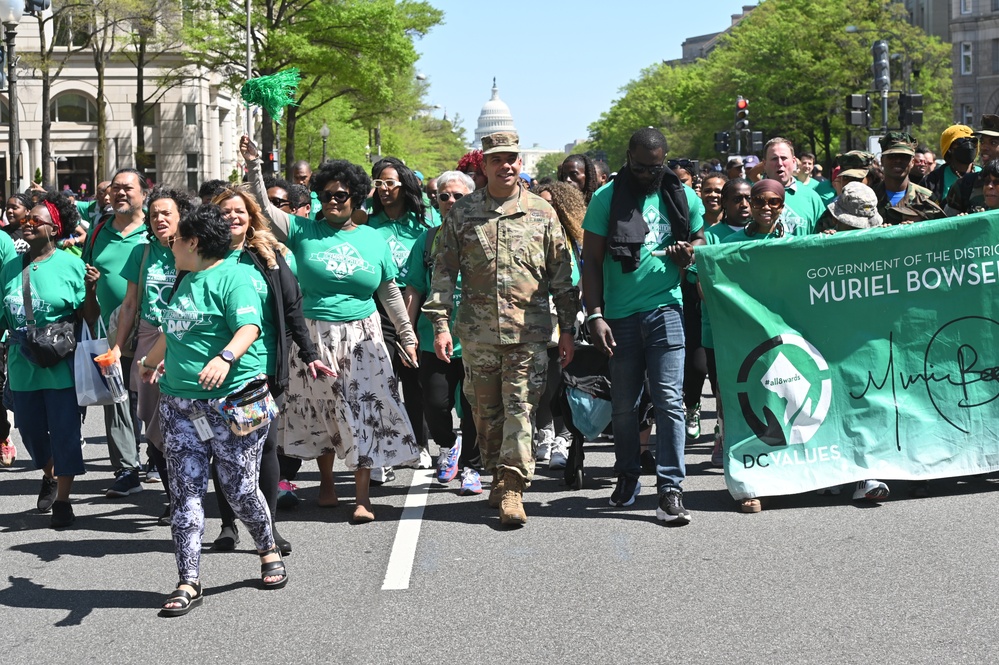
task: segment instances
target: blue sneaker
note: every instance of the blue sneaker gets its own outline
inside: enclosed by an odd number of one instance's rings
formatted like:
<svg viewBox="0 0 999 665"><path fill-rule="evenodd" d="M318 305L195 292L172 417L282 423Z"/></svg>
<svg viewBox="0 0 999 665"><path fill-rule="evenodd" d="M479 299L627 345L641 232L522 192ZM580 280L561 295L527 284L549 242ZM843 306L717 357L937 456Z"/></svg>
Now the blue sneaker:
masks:
<svg viewBox="0 0 999 665"><path fill-rule="evenodd" d="M446 451L442 450L439 456L438 461L436 478L439 483L446 484L453 480L458 475L458 462L461 452L461 440L459 437L452 448Z"/></svg>
<svg viewBox="0 0 999 665"><path fill-rule="evenodd" d="M461 478L461 488L459 493L464 496L473 495L477 495L482 493L482 487L479 473L474 469L467 467L462 471Z"/></svg>

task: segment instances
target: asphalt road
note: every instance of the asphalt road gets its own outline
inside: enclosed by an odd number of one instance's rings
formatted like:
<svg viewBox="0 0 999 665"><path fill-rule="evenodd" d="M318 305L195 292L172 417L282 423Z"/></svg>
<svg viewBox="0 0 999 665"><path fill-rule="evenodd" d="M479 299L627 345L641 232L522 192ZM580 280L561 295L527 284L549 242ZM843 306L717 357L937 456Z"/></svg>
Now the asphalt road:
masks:
<svg viewBox="0 0 999 665"><path fill-rule="evenodd" d="M407 590L382 590L414 471L400 469L396 483L372 490L377 520L361 527L349 524L352 477L337 466L340 508L317 507L318 473L308 462L300 478L302 505L279 515L281 533L293 542L289 586L277 591L257 590L258 562L245 531L240 551L203 556L204 605L181 619L159 619L156 609L177 581L168 528L155 525L165 503L158 485L125 499L103 498L111 476L99 413L93 411L86 426L88 473L76 482L76 527L57 532L33 509L41 473L30 470L23 447L14 469L0 471L0 546L6 579L0 582L0 625L7 627L0 649L1 663L430 663L445 662L490 663L994 663L999 585L992 519L999 511L998 484L992 480L940 481L929 499L907 499L907 483L893 483L893 498L880 506L853 505L846 490L841 497L802 495L767 501L762 514L741 515L725 489L721 472L710 467L710 411L701 440L689 447L685 500L694 517L689 527L668 528L655 521L655 493L649 486L631 509L610 508L612 449L609 443L587 444L587 484L581 492L566 491L556 472L542 471L525 498L529 524L518 531L503 531L484 499L457 496L457 484L430 487ZM206 542L218 534L217 511L209 494ZM407 530L415 530L415 507L407 512Z"/></svg>

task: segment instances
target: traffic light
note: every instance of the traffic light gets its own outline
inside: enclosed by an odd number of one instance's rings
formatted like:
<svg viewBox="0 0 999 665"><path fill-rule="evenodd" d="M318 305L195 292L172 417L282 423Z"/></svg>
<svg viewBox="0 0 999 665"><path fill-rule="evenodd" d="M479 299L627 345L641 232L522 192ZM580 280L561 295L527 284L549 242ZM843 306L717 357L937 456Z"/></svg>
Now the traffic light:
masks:
<svg viewBox="0 0 999 665"><path fill-rule="evenodd" d="M715 132L715 151L719 153L728 153L730 149L730 133L726 131Z"/></svg>
<svg viewBox="0 0 999 665"><path fill-rule="evenodd" d="M867 126L869 123L869 113L870 101L868 96L864 94L853 94L846 97L846 124L856 126Z"/></svg>
<svg viewBox="0 0 999 665"><path fill-rule="evenodd" d="M25 0L25 11L30 14L40 15L45 11L51 9L51 0Z"/></svg>
<svg viewBox="0 0 999 665"><path fill-rule="evenodd" d="M874 79L874 90L884 91L890 90L891 82L888 43L884 40L878 40L872 45L871 50L873 57L873 64L872 68Z"/></svg>
<svg viewBox="0 0 999 665"><path fill-rule="evenodd" d="M737 96L735 114L735 130L740 131L749 129L749 104L748 100L741 96Z"/></svg>
<svg viewBox="0 0 999 665"><path fill-rule="evenodd" d="M750 134L750 144L749 151L753 153L758 153L763 151L764 144L763 139L763 131L752 131Z"/></svg>
<svg viewBox="0 0 999 665"><path fill-rule="evenodd" d="M902 93L899 97L899 123L903 128L913 125L921 125L923 120L923 113L922 109L923 101L922 95L917 93L907 94Z"/></svg>

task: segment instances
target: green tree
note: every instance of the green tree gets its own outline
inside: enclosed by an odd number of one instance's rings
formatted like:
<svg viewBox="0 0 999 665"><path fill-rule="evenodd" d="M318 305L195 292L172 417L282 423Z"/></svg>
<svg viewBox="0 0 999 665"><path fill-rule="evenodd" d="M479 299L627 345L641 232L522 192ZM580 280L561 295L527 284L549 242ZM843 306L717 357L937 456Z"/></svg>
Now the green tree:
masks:
<svg viewBox="0 0 999 665"><path fill-rule="evenodd" d="M557 172L559 167L567 155L563 153L551 153L541 157L536 164L534 178L539 180L543 178L549 177L553 179L557 177Z"/></svg>
<svg viewBox="0 0 999 665"><path fill-rule="evenodd" d="M733 128L735 99L739 94L750 100L751 127L769 137L780 135L790 139L801 149L810 149L828 166L836 153L861 145L863 132L845 125L842 105L847 94L865 92L871 87L871 43L880 36L888 39L892 53L911 63L913 90L924 94L925 123L916 136L937 136L951 121L950 47L905 22L905 6L892 0L856 0L845 15L841 0L765 0L721 40L707 58L685 66L656 65L622 89L624 94L590 129L592 140L612 157L623 154L629 134L641 125L664 127L674 156L713 158L713 133ZM892 90L904 89L903 67L894 61ZM848 21L865 31L859 34L848 34L845 29ZM897 124L893 110L889 124Z"/></svg>

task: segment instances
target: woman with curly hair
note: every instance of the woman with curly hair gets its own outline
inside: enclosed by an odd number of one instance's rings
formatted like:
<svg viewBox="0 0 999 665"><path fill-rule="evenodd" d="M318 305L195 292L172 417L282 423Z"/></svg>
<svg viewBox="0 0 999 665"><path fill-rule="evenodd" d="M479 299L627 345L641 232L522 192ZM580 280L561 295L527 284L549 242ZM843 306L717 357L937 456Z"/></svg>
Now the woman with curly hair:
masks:
<svg viewBox="0 0 999 665"><path fill-rule="evenodd" d="M22 236L22 224L28 217L35 204L31 196L25 193L15 193L8 198L6 206L6 218L7 224L2 229L14 242L18 254L22 254L29 248Z"/></svg>
<svg viewBox="0 0 999 665"><path fill-rule="evenodd" d="M247 189L227 187L212 199L230 225L231 238L229 259L243 267L248 280L261 298L262 326L261 334L254 343L263 361L270 391L280 409L284 403L284 395L289 383L289 335L298 348L298 356L311 378L332 376L333 372L322 363L306 327L302 309L302 295L295 276L285 257L291 256L286 247L277 241L255 198ZM278 436L281 424L279 415L272 423L263 447L260 469L259 484L269 508L272 521L276 512L280 473L278 454ZM213 465L213 473L223 530L214 543L214 550L231 552L239 541L235 514L218 487L218 475ZM274 539L284 555L291 552L291 543L280 536L272 523Z"/></svg>
<svg viewBox="0 0 999 665"><path fill-rule="evenodd" d="M417 240L433 223L422 200L422 190L416 174L395 157L385 157L373 165L372 174L375 193L368 225L382 234L389 247L398 272L397 283L404 289L407 277L409 256ZM385 343L393 362L393 368L401 383L406 410L415 432L417 445L424 450L428 448L428 435L423 413L423 396L417 367L406 363L406 359L395 352L395 328L384 310L379 308ZM380 477L376 480L388 480Z"/></svg>
<svg viewBox="0 0 999 665"><path fill-rule="evenodd" d="M361 168L343 160L330 160L313 174L311 185L322 203L321 216L314 220L288 214L269 204L264 209L277 237L284 240L296 259L307 327L323 361L337 374L331 381L307 381L305 368L296 371L293 363L286 399L287 416L283 425L283 453L301 459L319 459L320 468L320 504L332 506L338 503L332 476L333 452L354 472L356 491L355 523L374 520L369 494L371 468L412 464L420 457L410 421L402 405L376 308L376 296L395 326L402 349L413 366L417 366L416 339L395 280L398 270L382 234L367 226L357 226L351 218L355 208L362 205L372 183ZM251 187L259 200L266 200L258 150L245 135L239 145L250 172Z"/></svg>
<svg viewBox="0 0 999 665"><path fill-rule="evenodd" d="M52 366L41 367L26 346L27 325L43 327L54 323L84 319L93 323L99 314L94 283L85 280L86 267L78 257L57 250L57 242L74 231L80 219L75 206L66 196L50 191L22 222L23 237L30 247L19 261L9 237L0 233L0 260L4 261L0 275L0 291L4 304L3 324L11 333L7 361L7 375L13 398L16 427L36 469L44 472L36 508L43 513L52 512L52 527L68 527L76 520L69 496L75 477L85 472L80 442L81 423L75 388L71 354ZM31 295L25 296L25 285Z"/></svg>
<svg viewBox="0 0 999 665"><path fill-rule="evenodd" d="M587 206L593 194L600 186L600 182L594 162L584 154L574 154L568 156L559 167L557 173L557 180L572 185L582 193Z"/></svg>
<svg viewBox="0 0 999 665"><path fill-rule="evenodd" d="M455 170L462 172L469 176L472 180L476 189L480 189L486 186L487 180L483 170L483 165L484 157L481 150L477 149L464 154L459 160Z"/></svg>

